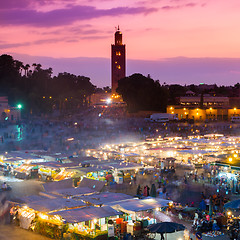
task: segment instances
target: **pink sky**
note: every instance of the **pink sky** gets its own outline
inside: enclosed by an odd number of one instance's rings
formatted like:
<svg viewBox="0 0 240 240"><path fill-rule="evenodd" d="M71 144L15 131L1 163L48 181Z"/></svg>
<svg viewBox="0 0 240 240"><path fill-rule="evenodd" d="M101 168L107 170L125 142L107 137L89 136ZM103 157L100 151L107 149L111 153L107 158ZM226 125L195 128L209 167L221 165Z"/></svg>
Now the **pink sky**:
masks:
<svg viewBox="0 0 240 240"><path fill-rule="evenodd" d="M137 72L145 74L150 73L155 78L166 82L184 84L188 81L193 83L204 82L221 84L236 83L239 77L240 65L234 64L227 67L223 75L220 74L225 65L221 66L221 72L216 71L219 61L215 58L237 60L240 56L240 33L239 29L240 17L240 0L142 0L46 0L8 0L0 2L0 36L0 49L2 54L7 53L12 55L20 60L30 64L37 61L41 56L41 64L46 67L53 67L55 71L70 71L75 68L74 74L90 76L94 84L100 86L110 85L110 46L114 41L113 37L116 25L120 25L123 36L123 41L126 45L127 59L132 63L127 65L127 75ZM174 74L161 76L163 70L159 72L157 63L162 64L180 56L188 58L190 64L192 59L211 58L214 65L214 73L209 74L209 68L203 73L207 66L200 69L203 74L198 80L198 73L196 69L196 76L190 71L191 78L186 80L188 68L181 69L185 75L179 75L178 68L173 64L172 73L175 67L178 78L174 78ZM89 58L95 65L90 68L79 66L79 62L74 63L73 58ZM47 66L48 62L45 57L55 58L51 66ZM64 63L64 59L72 59L71 66ZM133 60L147 61L145 65ZM181 58L178 58L178 62L182 64ZM105 66L101 61L106 59Z"/></svg>

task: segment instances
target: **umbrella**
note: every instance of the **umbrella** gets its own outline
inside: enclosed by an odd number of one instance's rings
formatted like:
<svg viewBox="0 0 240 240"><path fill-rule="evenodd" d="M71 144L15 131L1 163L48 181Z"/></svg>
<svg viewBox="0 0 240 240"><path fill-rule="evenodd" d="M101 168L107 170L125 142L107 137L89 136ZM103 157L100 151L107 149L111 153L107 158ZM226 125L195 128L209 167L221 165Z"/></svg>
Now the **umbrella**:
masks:
<svg viewBox="0 0 240 240"><path fill-rule="evenodd" d="M160 223L152 224L148 226L149 231L155 233L173 233L173 232L185 230L185 226L184 225L173 222L162 222Z"/></svg>
<svg viewBox="0 0 240 240"><path fill-rule="evenodd" d="M239 209L240 207L240 199L232 201L231 201L225 204L224 207L226 209Z"/></svg>

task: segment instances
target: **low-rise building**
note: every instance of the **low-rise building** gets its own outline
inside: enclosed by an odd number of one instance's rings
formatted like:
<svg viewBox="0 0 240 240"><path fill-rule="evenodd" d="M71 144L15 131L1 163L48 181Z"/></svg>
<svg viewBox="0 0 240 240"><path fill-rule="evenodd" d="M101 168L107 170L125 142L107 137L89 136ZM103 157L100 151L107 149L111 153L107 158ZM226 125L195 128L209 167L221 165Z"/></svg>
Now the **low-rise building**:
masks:
<svg viewBox="0 0 240 240"><path fill-rule="evenodd" d="M180 97L179 105L169 105L167 108L167 113L176 114L179 120L183 120L183 119L187 120L191 119L195 121L210 121L214 120L223 121L229 121L236 116L240 116L240 108L235 107L230 104L231 102L229 97L218 97L212 96L206 95L208 96L188 96Z"/></svg>
<svg viewBox="0 0 240 240"><path fill-rule="evenodd" d="M10 107L8 102L8 98L5 96L1 96L0 99L0 121L2 122L7 121L11 123L15 123L21 119L21 108L19 107Z"/></svg>

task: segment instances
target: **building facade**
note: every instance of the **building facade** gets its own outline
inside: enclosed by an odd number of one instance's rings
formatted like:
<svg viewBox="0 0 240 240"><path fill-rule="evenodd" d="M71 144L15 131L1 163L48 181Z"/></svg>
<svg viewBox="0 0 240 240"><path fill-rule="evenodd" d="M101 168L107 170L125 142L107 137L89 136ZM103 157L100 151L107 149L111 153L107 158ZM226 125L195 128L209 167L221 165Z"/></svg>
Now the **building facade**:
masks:
<svg viewBox="0 0 240 240"><path fill-rule="evenodd" d="M231 104L230 98L226 97L222 97L204 96L201 100L200 96L185 96L180 98L179 105L169 105L167 108L167 113L177 114L179 120L189 120L191 119L195 121L204 121L208 120L210 121L214 120L223 121L230 121L234 117L240 117L240 108L236 107Z"/></svg>
<svg viewBox="0 0 240 240"><path fill-rule="evenodd" d="M120 31L119 26L117 30L115 33L115 44L112 44L111 47L112 47L111 50L111 83L112 93L116 93L116 90L118 86L118 80L125 77L126 75L126 53L125 46L122 42L122 34Z"/></svg>
<svg viewBox="0 0 240 240"><path fill-rule="evenodd" d="M0 122L6 122L15 123L21 120L21 109L20 109L16 107L10 107L8 103L8 98L5 96L1 96L0 99Z"/></svg>

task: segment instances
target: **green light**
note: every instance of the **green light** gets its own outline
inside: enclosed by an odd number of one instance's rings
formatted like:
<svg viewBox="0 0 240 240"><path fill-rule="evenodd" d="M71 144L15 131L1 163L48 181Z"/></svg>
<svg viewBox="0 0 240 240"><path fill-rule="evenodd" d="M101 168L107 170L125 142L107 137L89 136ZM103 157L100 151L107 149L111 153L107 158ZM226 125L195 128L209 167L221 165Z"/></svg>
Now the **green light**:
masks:
<svg viewBox="0 0 240 240"><path fill-rule="evenodd" d="M18 109L22 109L22 105L20 104L18 104L17 107Z"/></svg>

